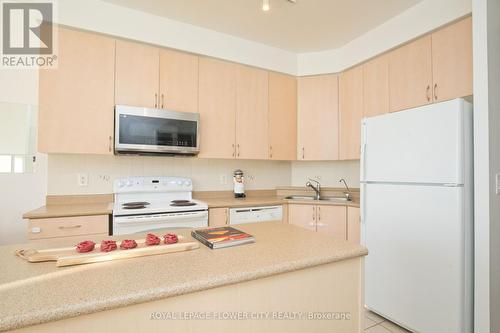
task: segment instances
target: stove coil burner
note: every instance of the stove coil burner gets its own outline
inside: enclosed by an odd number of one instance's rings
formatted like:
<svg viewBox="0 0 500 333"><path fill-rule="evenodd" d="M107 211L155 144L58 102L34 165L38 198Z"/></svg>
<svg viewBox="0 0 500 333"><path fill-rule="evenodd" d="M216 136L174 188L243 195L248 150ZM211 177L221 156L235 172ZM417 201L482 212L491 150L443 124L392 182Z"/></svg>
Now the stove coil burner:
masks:
<svg viewBox="0 0 500 333"><path fill-rule="evenodd" d="M126 202L128 203L123 203L122 206L125 209L142 209L147 208L145 207L151 204L148 202Z"/></svg>
<svg viewBox="0 0 500 333"><path fill-rule="evenodd" d="M170 206L193 206L197 204L188 200L173 200L172 202L171 200Z"/></svg>

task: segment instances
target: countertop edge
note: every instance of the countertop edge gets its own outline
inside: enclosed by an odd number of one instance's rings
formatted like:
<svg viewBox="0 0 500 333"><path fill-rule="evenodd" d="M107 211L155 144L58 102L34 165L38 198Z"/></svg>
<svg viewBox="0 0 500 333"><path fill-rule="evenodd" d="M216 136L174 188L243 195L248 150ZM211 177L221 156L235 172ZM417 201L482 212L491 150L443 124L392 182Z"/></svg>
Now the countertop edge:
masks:
<svg viewBox="0 0 500 333"><path fill-rule="evenodd" d="M201 280L196 287L181 285L172 290L163 288L148 290L140 294L112 299L108 299L104 302L92 303L85 303L79 306L65 307L60 310L64 312L57 315L57 310L52 309L46 312L40 311L36 313L32 313L28 316L14 316L3 318L0 322L0 332L7 331L50 322L119 308L187 294L253 280L309 268L322 265L360 257L368 255L368 251L365 247L360 245L357 249L346 255L326 257L314 259L301 260L279 265L274 265L269 269L262 269L239 276L234 276L228 279L221 278L208 280Z"/></svg>
<svg viewBox="0 0 500 333"><path fill-rule="evenodd" d="M214 208L235 208L265 205L301 204L306 205L326 205L337 206L360 207L359 202L333 202L323 201L291 200L278 197L273 198L267 197L257 198L259 197L250 197L246 199L225 198L209 199L205 198L200 200L207 202L209 209ZM60 211L50 213L45 211L49 206L46 205L30 211L22 215L22 219L36 219L53 218L72 217L83 216L106 215L112 215L112 203L107 204L95 204L98 205L106 205L108 206L101 209L88 209L89 204L81 204L83 208L79 209L80 204L54 205L54 207L59 207L63 206L69 209L63 213Z"/></svg>

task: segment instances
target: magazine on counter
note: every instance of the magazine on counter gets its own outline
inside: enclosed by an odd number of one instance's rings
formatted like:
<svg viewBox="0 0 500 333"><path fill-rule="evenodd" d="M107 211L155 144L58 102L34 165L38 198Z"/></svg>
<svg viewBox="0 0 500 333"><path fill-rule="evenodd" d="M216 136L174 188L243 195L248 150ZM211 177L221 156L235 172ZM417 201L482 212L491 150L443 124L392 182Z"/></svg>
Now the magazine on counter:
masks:
<svg viewBox="0 0 500 333"><path fill-rule="evenodd" d="M217 228L212 228L200 230L194 230L190 233L193 237L208 247L212 249L216 249L251 243L255 242L255 238L251 235L234 228L230 227L219 227Z"/></svg>

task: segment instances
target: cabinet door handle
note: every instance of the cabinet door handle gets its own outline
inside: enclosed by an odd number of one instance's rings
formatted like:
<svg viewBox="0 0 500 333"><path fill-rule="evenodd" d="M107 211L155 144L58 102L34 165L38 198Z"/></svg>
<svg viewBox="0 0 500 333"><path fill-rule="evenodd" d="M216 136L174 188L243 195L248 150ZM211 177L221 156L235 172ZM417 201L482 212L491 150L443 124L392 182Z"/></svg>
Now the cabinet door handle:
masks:
<svg viewBox="0 0 500 333"><path fill-rule="evenodd" d="M305 159L305 149L306 148L302 147L302 159Z"/></svg>
<svg viewBox="0 0 500 333"><path fill-rule="evenodd" d="M240 146L241 145L237 144L237 157L241 156L240 155Z"/></svg>
<svg viewBox="0 0 500 333"><path fill-rule="evenodd" d="M426 89L426 96L428 101L432 100L431 99L430 90L430 85L428 85Z"/></svg>
<svg viewBox="0 0 500 333"><path fill-rule="evenodd" d="M434 99L436 102L438 98L437 93L437 87L438 87L437 83L435 83L434 88Z"/></svg>
<svg viewBox="0 0 500 333"><path fill-rule="evenodd" d="M164 106L164 95L162 92L161 97L161 107L163 110Z"/></svg>
<svg viewBox="0 0 500 333"><path fill-rule="evenodd" d="M314 222L316 219L316 213L314 205L312 208L313 210L312 218Z"/></svg>
<svg viewBox="0 0 500 333"><path fill-rule="evenodd" d="M112 136L109 136L109 140L108 151L111 152L112 152L113 144Z"/></svg>
<svg viewBox="0 0 500 333"><path fill-rule="evenodd" d="M232 147L233 151L232 156L235 157L235 144L232 144Z"/></svg>
<svg viewBox="0 0 500 333"><path fill-rule="evenodd" d="M82 225L75 225L71 226L59 226L59 229L63 230L68 229L76 229L82 227Z"/></svg>
<svg viewBox="0 0 500 333"><path fill-rule="evenodd" d="M273 149L271 145L270 147L270 156L271 160L273 156Z"/></svg>
<svg viewBox="0 0 500 333"><path fill-rule="evenodd" d="M318 221L321 221L321 209L322 208L318 207Z"/></svg>
<svg viewBox="0 0 500 333"><path fill-rule="evenodd" d="M158 106L158 95L159 94L155 93L155 102L154 107L157 108Z"/></svg>

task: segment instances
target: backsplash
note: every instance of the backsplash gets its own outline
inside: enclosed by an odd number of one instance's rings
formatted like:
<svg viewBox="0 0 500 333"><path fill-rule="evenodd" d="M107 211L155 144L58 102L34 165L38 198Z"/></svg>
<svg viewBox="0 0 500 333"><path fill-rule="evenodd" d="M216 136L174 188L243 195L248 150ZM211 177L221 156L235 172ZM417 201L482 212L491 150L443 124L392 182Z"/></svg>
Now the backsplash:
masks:
<svg viewBox="0 0 500 333"><path fill-rule="evenodd" d="M48 158L48 195L96 194L113 193L113 179L131 176L175 176L192 178L195 191L226 190L233 190L232 174L235 169L241 169L245 172L246 189L273 189L277 187L290 185L291 173L290 162L272 161L235 160L203 159L180 157L130 156L71 155L51 154ZM79 174L87 177L88 181L87 186L78 186Z"/></svg>
<svg viewBox="0 0 500 333"><path fill-rule="evenodd" d="M47 190L49 195L102 194L113 193L113 179L131 176L172 176L187 177L193 179L194 191L233 190L232 174L235 169L241 169L245 172L246 189L274 189L279 186L303 186L308 178L318 178L323 186L334 187L340 187L339 178L346 178L349 185L354 188L359 187L359 161L299 162L246 160L205 159L178 157L137 156L112 156L90 155L49 154L48 159L48 183ZM88 181L87 186L78 186L79 175L85 176Z"/></svg>
<svg viewBox="0 0 500 333"><path fill-rule="evenodd" d="M322 186L327 187L342 187L343 185L338 183L341 178L345 178L349 186L353 188L359 188L360 184L360 162L356 160L349 161L299 161L291 163L291 186L304 186L308 178L316 179L321 182Z"/></svg>

